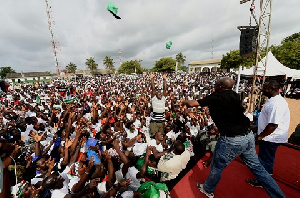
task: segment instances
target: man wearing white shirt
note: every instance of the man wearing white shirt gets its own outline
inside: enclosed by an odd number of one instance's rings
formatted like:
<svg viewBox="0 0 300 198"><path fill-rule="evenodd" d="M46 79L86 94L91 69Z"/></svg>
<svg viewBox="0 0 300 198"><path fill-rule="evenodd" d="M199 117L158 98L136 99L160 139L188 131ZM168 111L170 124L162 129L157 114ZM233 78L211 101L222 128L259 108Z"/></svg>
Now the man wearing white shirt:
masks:
<svg viewBox="0 0 300 198"><path fill-rule="evenodd" d="M269 174L273 174L273 167L276 151L279 145L288 141L288 134L290 122L290 112L287 101L281 96L279 92L280 86L277 81L271 80L263 85L263 94L268 97L267 101L264 105L261 111L260 115L258 119L258 140L261 141L259 145L259 159L262 164ZM260 183L255 179L254 180L248 179L247 181L251 186L261 187Z"/></svg>

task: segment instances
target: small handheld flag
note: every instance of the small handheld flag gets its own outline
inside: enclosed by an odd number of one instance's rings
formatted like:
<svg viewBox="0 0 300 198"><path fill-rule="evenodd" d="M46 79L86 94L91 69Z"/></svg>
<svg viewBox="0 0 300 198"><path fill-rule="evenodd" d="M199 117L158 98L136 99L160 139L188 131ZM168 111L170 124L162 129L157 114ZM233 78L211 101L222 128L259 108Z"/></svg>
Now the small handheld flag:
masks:
<svg viewBox="0 0 300 198"><path fill-rule="evenodd" d="M117 15L118 9L118 7L112 3L110 2L109 1L107 9L112 15L113 13L113 16L117 19L122 19Z"/></svg>

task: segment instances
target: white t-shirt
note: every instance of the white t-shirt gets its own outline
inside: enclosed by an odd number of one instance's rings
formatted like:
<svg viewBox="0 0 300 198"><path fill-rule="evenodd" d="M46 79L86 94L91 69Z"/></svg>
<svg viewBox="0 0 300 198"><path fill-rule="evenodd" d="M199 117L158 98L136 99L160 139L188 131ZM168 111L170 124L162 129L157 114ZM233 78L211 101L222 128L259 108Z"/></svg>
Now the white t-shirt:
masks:
<svg viewBox="0 0 300 198"><path fill-rule="evenodd" d="M136 129L135 128L133 132L132 132L128 129L127 131L126 129L127 137L127 138L131 139L138 135L138 130Z"/></svg>
<svg viewBox="0 0 300 198"><path fill-rule="evenodd" d="M127 173L126 174L125 178L131 180L129 187L128 185L128 190L135 191L140 187L141 183L140 182L144 179L140 179L136 178L137 173L139 172L138 169L133 166L129 168Z"/></svg>
<svg viewBox="0 0 300 198"><path fill-rule="evenodd" d="M249 117L250 122L253 122L253 115L250 113L246 111L244 114L248 119Z"/></svg>
<svg viewBox="0 0 300 198"><path fill-rule="evenodd" d="M165 105L166 99L163 95L161 98L161 100L159 100L155 95L152 99L152 102L153 112L160 113L164 113L165 111Z"/></svg>
<svg viewBox="0 0 300 198"><path fill-rule="evenodd" d="M60 174L62 178L63 177L64 178L63 187L64 188L52 190L51 193L52 193L51 198L54 198L63 197L69 193L68 191L68 187L69 181L67 174L67 170L69 170L69 167L66 167L65 171L64 171Z"/></svg>
<svg viewBox="0 0 300 198"><path fill-rule="evenodd" d="M175 141L177 137L179 134L180 133L177 134L172 130L170 131L165 135L170 139L171 139Z"/></svg>
<svg viewBox="0 0 300 198"><path fill-rule="evenodd" d="M150 146L155 146L157 151L159 152L163 152L163 147L161 143L157 145L157 144L155 139L151 139L148 144Z"/></svg>
<svg viewBox="0 0 300 198"><path fill-rule="evenodd" d="M263 138L264 141L267 141L277 143L284 143L288 141L288 134L290 122L290 113L289 109L288 104L284 98L280 95L277 95L267 100L262 109L260 115L258 119L258 134L262 133L265 128L269 123L278 124L278 126L273 133Z"/></svg>

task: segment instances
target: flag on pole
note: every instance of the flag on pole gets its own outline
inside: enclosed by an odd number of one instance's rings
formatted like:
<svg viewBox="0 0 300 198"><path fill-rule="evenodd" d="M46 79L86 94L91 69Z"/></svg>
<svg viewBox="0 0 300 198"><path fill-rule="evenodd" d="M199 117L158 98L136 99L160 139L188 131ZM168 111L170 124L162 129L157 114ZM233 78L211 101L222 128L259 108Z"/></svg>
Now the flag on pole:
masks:
<svg viewBox="0 0 300 198"><path fill-rule="evenodd" d="M71 99L71 95L69 89L66 93L65 101L66 100L67 100Z"/></svg>
<svg viewBox="0 0 300 198"><path fill-rule="evenodd" d="M36 103L40 103L41 102L40 97L38 94L36 97Z"/></svg>
<svg viewBox="0 0 300 198"><path fill-rule="evenodd" d="M70 103L74 102L79 98L76 96L74 97L73 97L69 99L64 100L63 102L67 104Z"/></svg>

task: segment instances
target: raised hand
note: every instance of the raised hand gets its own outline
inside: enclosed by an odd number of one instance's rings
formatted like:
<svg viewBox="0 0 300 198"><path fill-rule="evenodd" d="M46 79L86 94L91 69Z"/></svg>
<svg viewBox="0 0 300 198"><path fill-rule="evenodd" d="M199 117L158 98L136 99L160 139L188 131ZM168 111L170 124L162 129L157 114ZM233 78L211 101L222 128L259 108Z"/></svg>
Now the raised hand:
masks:
<svg viewBox="0 0 300 198"><path fill-rule="evenodd" d="M14 156L18 153L20 148L22 147L18 145L17 144L15 141L14 145L14 149L12 153L13 157Z"/></svg>
<svg viewBox="0 0 300 198"><path fill-rule="evenodd" d="M40 197L39 196L39 192L42 188L42 186L40 186L40 187L36 189L34 185L31 185L31 197L36 198Z"/></svg>
<svg viewBox="0 0 300 198"><path fill-rule="evenodd" d="M54 166L55 162L54 161L54 157L51 161L51 158L47 160L46 163L48 167L49 170L52 170Z"/></svg>
<svg viewBox="0 0 300 198"><path fill-rule="evenodd" d="M151 73L150 72L150 77L152 80L155 76L155 74Z"/></svg>
<svg viewBox="0 0 300 198"><path fill-rule="evenodd" d="M83 136L80 141L80 147L82 147L87 140L88 139L84 136Z"/></svg>
<svg viewBox="0 0 300 198"><path fill-rule="evenodd" d="M108 160L106 161L111 160L111 156L106 149L105 154L105 159Z"/></svg>
<svg viewBox="0 0 300 198"><path fill-rule="evenodd" d="M29 154L25 156L25 160L28 161L30 161L31 163L32 159L32 156Z"/></svg>
<svg viewBox="0 0 300 198"><path fill-rule="evenodd" d="M65 148L69 148L73 143L75 139L69 140L67 137L65 144Z"/></svg>
<svg viewBox="0 0 300 198"><path fill-rule="evenodd" d="M54 127L53 128L57 130L58 130L58 123L54 123Z"/></svg>
<svg viewBox="0 0 300 198"><path fill-rule="evenodd" d="M132 180L128 179L124 181L119 183L121 187L126 187L130 185L131 181Z"/></svg>
<svg viewBox="0 0 300 198"><path fill-rule="evenodd" d="M40 142L45 132L40 135L39 136L38 132L35 132L32 136L31 134L31 138L33 138L36 142Z"/></svg>
<svg viewBox="0 0 300 198"><path fill-rule="evenodd" d="M131 108L131 112L134 113L135 111L135 106L132 106Z"/></svg>
<svg viewBox="0 0 300 198"><path fill-rule="evenodd" d="M115 140L114 140L112 144L114 149L119 150L120 149L119 140L117 139Z"/></svg>
<svg viewBox="0 0 300 198"><path fill-rule="evenodd" d="M70 114L70 118L74 118L76 114L76 112L71 112Z"/></svg>
<svg viewBox="0 0 300 198"><path fill-rule="evenodd" d="M95 188L101 180L99 179L101 178L94 178L96 179L92 179L88 185L89 188Z"/></svg>
<svg viewBox="0 0 300 198"><path fill-rule="evenodd" d="M92 168L94 164L95 161L94 156L91 156L89 161L88 166L86 169L86 172L89 172Z"/></svg>
<svg viewBox="0 0 300 198"><path fill-rule="evenodd" d="M162 77L165 81L166 79L166 75L164 74L163 73Z"/></svg>
<svg viewBox="0 0 300 198"><path fill-rule="evenodd" d="M121 104L120 106L121 110L124 110L126 108L124 104Z"/></svg>
<svg viewBox="0 0 300 198"><path fill-rule="evenodd" d="M140 134L136 136L135 138L137 141L143 136L141 134Z"/></svg>

